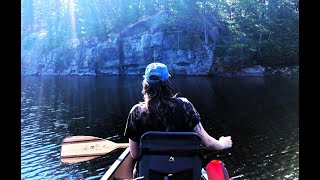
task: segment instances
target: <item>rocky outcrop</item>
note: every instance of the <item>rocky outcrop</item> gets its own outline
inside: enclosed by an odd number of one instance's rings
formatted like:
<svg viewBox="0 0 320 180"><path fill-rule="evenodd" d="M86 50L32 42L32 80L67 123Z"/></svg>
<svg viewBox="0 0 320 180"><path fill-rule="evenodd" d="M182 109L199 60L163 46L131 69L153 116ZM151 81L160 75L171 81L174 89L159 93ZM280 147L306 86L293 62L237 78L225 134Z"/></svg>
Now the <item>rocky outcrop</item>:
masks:
<svg viewBox="0 0 320 180"><path fill-rule="evenodd" d="M144 17L135 23L129 25L119 33L111 36L108 40L101 42L96 38L88 39L74 39L66 44L67 46L56 48L52 50L47 50L42 46L46 43L45 34L35 33L23 38L22 43L21 66L21 74L57 74L66 75L70 74L87 75L107 74L110 75L135 74L143 74L146 65L152 62L161 62L167 64L171 74L204 75L208 74L212 65L214 57L214 51L211 45L200 41L194 42L190 42L190 38L179 31L173 31L163 27L161 23L166 21L170 15L166 10L150 16Z"/></svg>
<svg viewBox="0 0 320 180"><path fill-rule="evenodd" d="M247 76L263 76L283 74L286 75L296 74L300 68L270 67L265 68L261 66L254 60L250 63L250 58L239 57L234 48L230 47L230 43L232 46L232 37L228 28L215 17L206 17L200 14L193 19L193 25L198 26L192 31L187 28L184 29L180 28L181 24L174 23L171 24L167 22L172 22L174 14L168 11L162 11L155 14L142 17L134 23L128 25L120 32L111 35L103 40L96 37L67 39L65 41L49 38L48 32L42 29L30 34L26 35L22 31L21 52L21 74L26 75L30 74L35 75L49 75L53 74L64 75L120 75L143 74L146 66L152 62L161 62L167 64L171 74L200 75ZM249 60L246 63L243 59ZM205 31L202 27L206 27ZM67 38L62 35L60 37Z"/></svg>

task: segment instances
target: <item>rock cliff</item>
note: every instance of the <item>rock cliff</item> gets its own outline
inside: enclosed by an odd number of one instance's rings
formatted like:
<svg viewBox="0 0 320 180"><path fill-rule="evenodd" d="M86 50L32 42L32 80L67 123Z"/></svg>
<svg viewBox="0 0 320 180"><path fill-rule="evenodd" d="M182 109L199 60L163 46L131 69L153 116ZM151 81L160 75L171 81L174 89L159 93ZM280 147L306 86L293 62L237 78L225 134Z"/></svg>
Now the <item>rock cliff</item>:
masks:
<svg viewBox="0 0 320 180"><path fill-rule="evenodd" d="M22 39L21 58L21 74L56 74L65 75L69 74L88 75L109 74L107 75L143 74L146 65L152 62L161 62L167 64L171 74L204 75L208 74L213 65L214 51L212 44L205 44L204 41L193 41L191 36L181 31L163 27L162 23L166 21L171 15L169 12L163 11L151 16L142 17L139 21L129 25L119 33L111 35L106 41L101 42L95 37L88 39L74 39L66 46L52 49L44 47L46 40L45 33L41 32L34 33Z"/></svg>

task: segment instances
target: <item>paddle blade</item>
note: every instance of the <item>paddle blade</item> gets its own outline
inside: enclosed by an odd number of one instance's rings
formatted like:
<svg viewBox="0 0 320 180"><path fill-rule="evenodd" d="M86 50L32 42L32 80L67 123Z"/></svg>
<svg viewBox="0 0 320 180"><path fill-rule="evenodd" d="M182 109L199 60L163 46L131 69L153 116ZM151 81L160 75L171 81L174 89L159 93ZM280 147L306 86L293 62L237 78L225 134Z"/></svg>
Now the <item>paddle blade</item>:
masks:
<svg viewBox="0 0 320 180"><path fill-rule="evenodd" d="M101 138L90 136L71 136L64 139L62 144L61 151L61 162L66 163L75 163L89 160L93 159L110 152L117 148L123 147L115 143Z"/></svg>
<svg viewBox="0 0 320 180"><path fill-rule="evenodd" d="M61 157L61 162L66 164L70 164L75 163L86 161L99 157L100 156L91 156L87 157L74 157L76 158L68 157Z"/></svg>

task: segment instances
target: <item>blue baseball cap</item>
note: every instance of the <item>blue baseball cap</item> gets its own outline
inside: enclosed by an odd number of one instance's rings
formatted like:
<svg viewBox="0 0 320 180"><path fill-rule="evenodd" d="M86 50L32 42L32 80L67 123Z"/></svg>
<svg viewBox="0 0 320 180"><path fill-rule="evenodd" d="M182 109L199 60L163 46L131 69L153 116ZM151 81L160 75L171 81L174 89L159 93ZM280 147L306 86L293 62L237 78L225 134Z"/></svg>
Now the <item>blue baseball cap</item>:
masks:
<svg viewBox="0 0 320 180"><path fill-rule="evenodd" d="M147 82L152 83L158 82L162 80L163 81L167 80L171 76L168 71L168 69L166 65L161 63L155 62L156 63L152 63L147 66L145 72L145 77L147 81Z"/></svg>

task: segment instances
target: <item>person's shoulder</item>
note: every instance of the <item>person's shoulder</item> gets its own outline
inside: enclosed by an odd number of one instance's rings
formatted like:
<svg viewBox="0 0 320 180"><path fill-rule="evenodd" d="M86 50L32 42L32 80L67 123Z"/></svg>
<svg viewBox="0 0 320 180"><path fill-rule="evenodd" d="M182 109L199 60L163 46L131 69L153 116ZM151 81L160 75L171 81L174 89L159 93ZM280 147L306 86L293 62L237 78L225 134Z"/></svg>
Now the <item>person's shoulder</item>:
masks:
<svg viewBox="0 0 320 180"><path fill-rule="evenodd" d="M177 99L182 101L184 103L190 103L190 102L187 98L183 97L177 97Z"/></svg>
<svg viewBox="0 0 320 180"><path fill-rule="evenodd" d="M131 107L130 113L137 112L141 112L146 108L145 104L140 102L140 103L135 104L132 108Z"/></svg>
<svg viewBox="0 0 320 180"><path fill-rule="evenodd" d="M183 104L183 107L187 109L191 109L189 108L193 109L195 107L193 105L187 98L183 97L180 97L176 99L179 99L181 104Z"/></svg>

